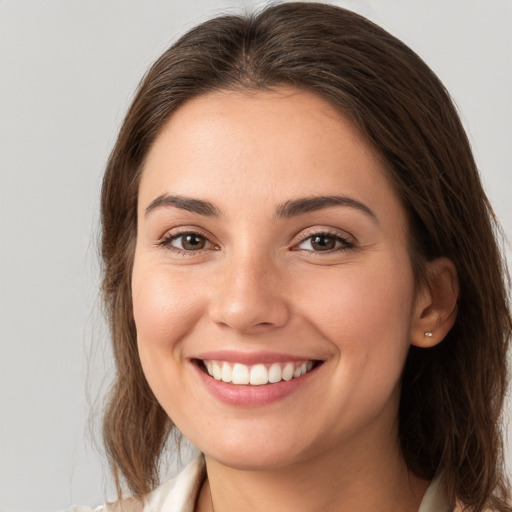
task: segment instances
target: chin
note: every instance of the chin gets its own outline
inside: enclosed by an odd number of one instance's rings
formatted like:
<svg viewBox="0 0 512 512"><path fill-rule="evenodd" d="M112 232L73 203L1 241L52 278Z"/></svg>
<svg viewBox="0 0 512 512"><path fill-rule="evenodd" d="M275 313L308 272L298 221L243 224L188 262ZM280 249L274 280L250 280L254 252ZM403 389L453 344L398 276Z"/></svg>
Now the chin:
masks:
<svg viewBox="0 0 512 512"><path fill-rule="evenodd" d="M272 471L287 466L291 465L297 460L289 453L263 451L259 448L242 452L238 451L232 452L222 452L216 449L209 454L205 452L205 456L214 460L223 465L237 470L246 471Z"/></svg>
<svg viewBox="0 0 512 512"><path fill-rule="evenodd" d="M198 446L207 458L211 458L221 464L238 470L251 471L270 471L296 463L301 459L301 453L297 448L297 444L281 438L268 439L260 440L248 436L243 439L232 439L234 438L220 439L216 438L214 446Z"/></svg>

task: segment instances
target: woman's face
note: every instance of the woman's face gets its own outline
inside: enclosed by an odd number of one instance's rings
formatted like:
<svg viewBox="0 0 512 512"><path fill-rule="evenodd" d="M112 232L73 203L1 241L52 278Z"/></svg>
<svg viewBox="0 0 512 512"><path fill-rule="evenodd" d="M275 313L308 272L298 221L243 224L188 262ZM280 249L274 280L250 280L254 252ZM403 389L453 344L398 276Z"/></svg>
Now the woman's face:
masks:
<svg viewBox="0 0 512 512"><path fill-rule="evenodd" d="M147 378L156 398L179 429L208 457L238 468L273 468L321 456L396 443L400 376L410 343L410 331L416 315L414 279L408 253L408 228L404 210L377 157L354 126L322 99L310 93L281 88L273 92L218 92L198 97L183 105L163 128L148 155L140 185L138 207L138 234L133 272L133 303L140 357Z"/></svg>

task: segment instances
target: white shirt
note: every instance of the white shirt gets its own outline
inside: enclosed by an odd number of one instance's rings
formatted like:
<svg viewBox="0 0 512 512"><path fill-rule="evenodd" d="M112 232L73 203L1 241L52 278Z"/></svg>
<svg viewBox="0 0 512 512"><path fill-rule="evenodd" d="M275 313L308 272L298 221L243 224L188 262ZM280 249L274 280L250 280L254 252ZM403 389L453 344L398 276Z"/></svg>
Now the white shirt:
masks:
<svg viewBox="0 0 512 512"><path fill-rule="evenodd" d="M200 455L185 467L177 477L161 485L142 500L129 500L123 501L122 509L119 503L106 504L95 509L88 507L71 507L67 512L193 512L201 486L204 480L205 472L204 460ZM421 503L418 512L452 512L454 508L449 505L442 487L441 481L438 477L431 484L427 490Z"/></svg>

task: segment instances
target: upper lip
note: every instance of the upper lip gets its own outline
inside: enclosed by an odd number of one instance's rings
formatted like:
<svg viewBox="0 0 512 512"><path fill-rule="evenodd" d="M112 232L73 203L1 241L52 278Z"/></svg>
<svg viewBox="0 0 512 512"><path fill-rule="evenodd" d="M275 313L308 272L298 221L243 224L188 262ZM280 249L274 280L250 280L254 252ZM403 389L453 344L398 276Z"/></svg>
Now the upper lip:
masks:
<svg viewBox="0 0 512 512"><path fill-rule="evenodd" d="M222 361L236 363L240 363L248 365L263 364L278 362L311 361L317 361L319 359L308 356L296 355L274 352L263 351L250 353L230 350L219 350L213 351L203 352L193 356L191 359L195 359L217 361Z"/></svg>

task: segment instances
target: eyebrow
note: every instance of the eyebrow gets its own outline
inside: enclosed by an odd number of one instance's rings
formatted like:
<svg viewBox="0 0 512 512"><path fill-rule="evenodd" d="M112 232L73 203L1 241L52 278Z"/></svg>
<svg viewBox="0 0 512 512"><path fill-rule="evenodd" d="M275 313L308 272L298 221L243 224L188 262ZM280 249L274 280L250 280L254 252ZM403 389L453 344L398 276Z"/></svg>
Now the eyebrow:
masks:
<svg viewBox="0 0 512 512"><path fill-rule="evenodd" d="M276 208L274 218L288 218L314 211L334 206L350 207L358 210L364 213L371 218L374 222L378 223L377 217L373 211L363 203L346 196L335 195L331 196L317 196L301 198L287 201ZM169 195L164 193L151 202L145 210L145 216L147 216L153 211L161 207L173 207L208 217L216 217L220 216L219 210L210 202L185 196L177 195Z"/></svg>
<svg viewBox="0 0 512 512"><path fill-rule="evenodd" d="M208 217L219 217L219 210L211 203L203 200L182 196L163 194L159 196L149 204L145 211L145 216L147 216L157 208L170 206Z"/></svg>
<svg viewBox="0 0 512 512"><path fill-rule="evenodd" d="M354 208L368 215L374 222L379 223L376 214L367 206L363 203L347 196L334 195L332 196L316 196L287 201L276 209L275 217L280 218L286 218L334 206L341 206Z"/></svg>

